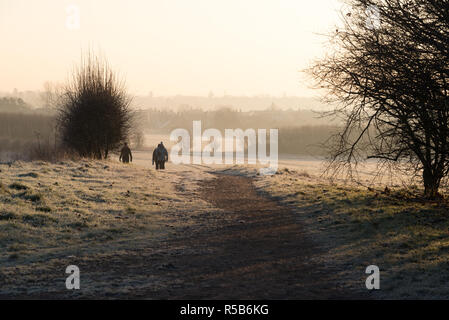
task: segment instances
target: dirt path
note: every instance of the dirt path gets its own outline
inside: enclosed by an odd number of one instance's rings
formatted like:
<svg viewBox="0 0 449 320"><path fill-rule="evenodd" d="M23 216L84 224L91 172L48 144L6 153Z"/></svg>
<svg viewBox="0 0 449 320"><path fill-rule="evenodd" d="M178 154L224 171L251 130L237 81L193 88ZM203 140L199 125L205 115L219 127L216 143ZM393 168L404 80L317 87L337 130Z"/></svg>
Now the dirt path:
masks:
<svg viewBox="0 0 449 320"><path fill-rule="evenodd" d="M199 268L202 264L212 271L204 274L202 279L210 288L198 288L202 298L207 297L217 298L296 299L339 298L351 296L335 288L329 278L326 270L310 263L311 255L316 254L318 249L304 239L302 229L295 216L289 209L266 197L259 194L253 186L252 179L245 177L219 174L215 179L208 182L201 189L202 197L222 210L225 215L232 218L233 223L211 234L190 238L191 245L196 246L204 242L210 245L215 251L214 257L205 257L196 263Z"/></svg>
<svg viewBox="0 0 449 320"><path fill-rule="evenodd" d="M333 275L328 268L311 263L310 257L319 253L319 249L303 238L303 230L294 213L270 199L257 193L251 178L218 174L215 179L203 181L197 193L222 211L198 216L196 227L176 230L173 237L160 241L139 241L100 256L82 256L75 261L82 273L82 290L71 292L63 288L65 266L73 263L73 259L57 259L22 270L16 270L23 288L14 294L0 294L0 298L24 297L29 298L133 298L156 299L313 299L352 298L351 293L343 292L334 286Z"/></svg>
<svg viewBox="0 0 449 320"><path fill-rule="evenodd" d="M173 268L167 271L166 277L180 279L175 289L147 291L141 295L172 299L319 299L356 298L352 293L339 290L333 282L335 273L329 272L328 266L318 266L310 262L310 257L315 254L319 254L319 249L304 239L302 229L295 215L289 209L258 193L251 178L221 174L217 174L216 178L202 183L199 193L202 198L222 210L221 215L227 219L216 224L217 217L210 217L209 224L215 228L187 235L170 243L169 247L184 247L192 249L192 254L180 254L166 263Z"/></svg>

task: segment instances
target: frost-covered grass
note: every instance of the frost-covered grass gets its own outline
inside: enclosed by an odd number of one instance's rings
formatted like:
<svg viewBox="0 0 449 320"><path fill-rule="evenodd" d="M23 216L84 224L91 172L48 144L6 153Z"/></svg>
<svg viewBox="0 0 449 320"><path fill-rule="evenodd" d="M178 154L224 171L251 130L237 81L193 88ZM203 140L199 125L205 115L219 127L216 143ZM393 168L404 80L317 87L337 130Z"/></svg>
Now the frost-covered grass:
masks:
<svg viewBox="0 0 449 320"><path fill-rule="evenodd" d="M161 231L168 218L167 214L172 211L174 198L179 203L173 185L167 182L167 176L156 176L155 172L136 165L124 165L111 161L97 161L83 160L78 162L66 161L54 164L40 161L30 162L15 161L12 165L0 164L0 263L12 263L21 260L33 259L34 255L50 250L66 249L73 246L102 244L107 248L108 241L129 238L141 233L149 237Z"/></svg>
<svg viewBox="0 0 449 320"><path fill-rule="evenodd" d="M213 215L222 216L222 212L200 198L197 187L214 172L252 176L258 189L277 199L296 212L298 221L304 226L304 233L297 236L308 238L317 245L317 252L310 258L318 264L327 266L330 275L341 287L365 293L366 267L373 264L379 266L381 271L381 290L369 294L376 298L449 298L449 206L444 203L432 203L420 201L413 196L415 189L401 190L398 186L387 193L380 187L365 188L341 182L333 183L318 176L317 172L300 166L279 170L279 174L271 176L259 176L255 167L235 166L206 167L190 165L175 166L169 162L166 171L158 172L148 167L149 154L135 152L135 164L125 165L112 161L66 161L58 163L16 161L10 165L0 163L0 268L11 282L6 292L12 292L17 285L14 281L26 282L30 278L16 279L17 269L33 272L38 266L45 269L49 260L75 255L93 258L98 255L112 255L130 248L147 247L152 239L159 239L158 246L179 233L182 237L195 223L197 232L211 223Z"/></svg>
<svg viewBox="0 0 449 320"><path fill-rule="evenodd" d="M298 212L298 219L304 222L307 229L307 234L323 248L323 254L315 256L321 262L329 265L330 270L340 270L336 276L339 280L342 287L359 288L361 292L365 291L366 267L373 264L379 266L381 273L381 290L371 293L376 298L449 298L449 292L449 207L448 203L426 202L419 199L419 190L394 189L386 193L384 189L359 187L350 184L332 183L317 176L291 170L280 170L280 174L259 178L257 184L260 188Z"/></svg>

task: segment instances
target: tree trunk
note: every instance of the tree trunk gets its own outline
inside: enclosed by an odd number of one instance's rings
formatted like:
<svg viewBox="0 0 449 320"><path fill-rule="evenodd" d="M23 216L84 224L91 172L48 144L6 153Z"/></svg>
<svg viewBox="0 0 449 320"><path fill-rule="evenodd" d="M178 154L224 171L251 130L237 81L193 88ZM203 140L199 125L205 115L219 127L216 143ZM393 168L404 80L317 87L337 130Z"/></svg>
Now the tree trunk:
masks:
<svg viewBox="0 0 449 320"><path fill-rule="evenodd" d="M440 185L441 178L431 172L431 170L425 169L424 169L423 173L423 177L425 192L425 197L430 199L434 199L438 197L439 196L439 192L438 192Z"/></svg>
<svg viewBox="0 0 449 320"><path fill-rule="evenodd" d="M101 148L97 148L96 157L97 158L95 159L102 160L102 153L100 149Z"/></svg>

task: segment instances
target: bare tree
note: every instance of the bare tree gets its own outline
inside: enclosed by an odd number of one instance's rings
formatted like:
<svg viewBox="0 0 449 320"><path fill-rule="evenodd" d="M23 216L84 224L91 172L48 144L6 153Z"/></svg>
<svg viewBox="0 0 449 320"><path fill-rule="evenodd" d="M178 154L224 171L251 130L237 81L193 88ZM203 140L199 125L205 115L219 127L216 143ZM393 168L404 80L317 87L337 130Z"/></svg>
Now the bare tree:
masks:
<svg viewBox="0 0 449 320"><path fill-rule="evenodd" d="M382 162L405 165L409 173L418 173L422 178L427 198L436 198L443 179L449 174L449 90L449 0L346 0L350 11L342 14L343 27L336 30L330 37L334 49L323 60L316 62L310 71L320 87L329 90L329 100L339 104L331 114L345 119L344 129L336 137L331 159L334 168L352 169L359 161L374 157Z"/></svg>
<svg viewBox="0 0 449 320"><path fill-rule="evenodd" d="M63 96L63 88L61 85L52 83L48 81L44 83L43 87L44 91L40 93L40 97L42 101L44 109L45 108L52 109L56 109L61 105L62 101L60 100Z"/></svg>
<svg viewBox="0 0 449 320"><path fill-rule="evenodd" d="M130 109L131 99L126 92L123 82L119 81L116 75L110 68L107 62L89 53L86 58L82 60L81 66L74 72L72 81L65 88L59 110L58 122L63 144L83 157L90 157L98 159L107 158L110 152L117 149L121 144L128 139L132 121L132 113Z"/></svg>

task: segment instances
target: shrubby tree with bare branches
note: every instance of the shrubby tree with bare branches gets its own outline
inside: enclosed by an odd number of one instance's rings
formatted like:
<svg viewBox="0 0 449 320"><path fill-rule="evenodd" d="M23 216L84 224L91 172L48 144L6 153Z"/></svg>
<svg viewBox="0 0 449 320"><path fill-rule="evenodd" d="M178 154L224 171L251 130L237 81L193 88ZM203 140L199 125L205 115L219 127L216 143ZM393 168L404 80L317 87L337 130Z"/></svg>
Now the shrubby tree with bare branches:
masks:
<svg viewBox="0 0 449 320"><path fill-rule="evenodd" d="M123 83L111 69L106 61L90 53L82 61L81 66L75 70L71 81L64 90L59 111L58 122L63 144L83 157L89 157L97 159L106 159L110 152L117 149L122 143L128 139L132 121L132 113L130 109L131 98L127 94Z"/></svg>
<svg viewBox="0 0 449 320"><path fill-rule="evenodd" d="M449 0L347 0L349 11L342 14L343 27L339 27L330 37L334 50L320 61L316 62L310 71L320 87L329 90L329 100L338 103L332 115L342 117L345 121L344 128L336 137L331 161L335 168L352 168L360 161L369 158L378 159L382 162L405 165L409 174L418 173L422 178L426 197L437 198L439 189L449 172ZM372 16L373 7L378 16ZM381 21L370 21L379 17Z"/></svg>
<svg viewBox="0 0 449 320"><path fill-rule="evenodd" d="M43 90L40 94L40 97L43 104L42 106L47 109L58 109L62 102L60 99L63 97L63 89L62 85L53 83L46 81L43 86Z"/></svg>

